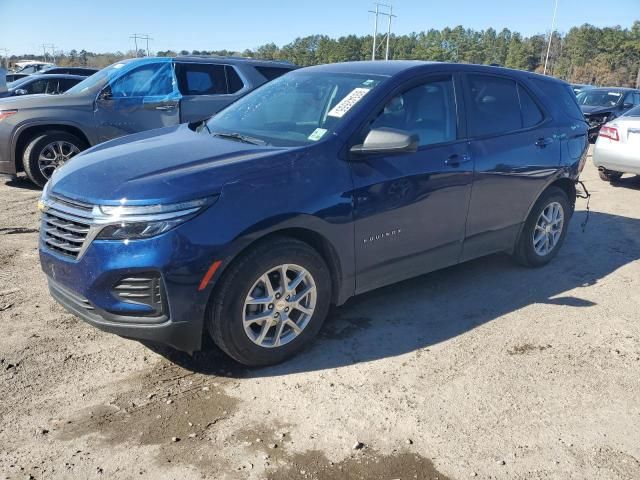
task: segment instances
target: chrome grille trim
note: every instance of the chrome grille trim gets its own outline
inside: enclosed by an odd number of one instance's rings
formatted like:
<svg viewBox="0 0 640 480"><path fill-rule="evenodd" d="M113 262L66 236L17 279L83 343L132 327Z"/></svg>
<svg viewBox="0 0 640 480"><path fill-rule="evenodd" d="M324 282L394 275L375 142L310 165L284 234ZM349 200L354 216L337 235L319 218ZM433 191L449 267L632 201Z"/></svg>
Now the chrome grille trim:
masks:
<svg viewBox="0 0 640 480"><path fill-rule="evenodd" d="M43 212L40 233L41 242L47 248L55 252L74 259L79 259L95 234L92 230L92 216L93 206L56 196L49 196L46 201Z"/></svg>

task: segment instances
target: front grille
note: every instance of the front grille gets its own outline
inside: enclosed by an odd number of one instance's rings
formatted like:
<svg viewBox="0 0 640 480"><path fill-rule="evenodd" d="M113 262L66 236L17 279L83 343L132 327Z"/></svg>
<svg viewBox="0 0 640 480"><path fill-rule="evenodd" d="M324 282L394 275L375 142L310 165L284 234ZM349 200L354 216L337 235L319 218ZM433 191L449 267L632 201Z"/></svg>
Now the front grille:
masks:
<svg viewBox="0 0 640 480"><path fill-rule="evenodd" d="M57 197L50 197L47 202L47 207L43 215L41 229L41 238L46 247L63 255L76 259L82 251L91 227L92 211L92 206Z"/></svg>
<svg viewBox="0 0 640 480"><path fill-rule="evenodd" d="M113 292L116 297L126 302L131 303L147 305L153 310L153 314L161 314L163 310L163 289L162 282L159 276L155 274L148 274L150 275L129 276L119 281L113 288Z"/></svg>

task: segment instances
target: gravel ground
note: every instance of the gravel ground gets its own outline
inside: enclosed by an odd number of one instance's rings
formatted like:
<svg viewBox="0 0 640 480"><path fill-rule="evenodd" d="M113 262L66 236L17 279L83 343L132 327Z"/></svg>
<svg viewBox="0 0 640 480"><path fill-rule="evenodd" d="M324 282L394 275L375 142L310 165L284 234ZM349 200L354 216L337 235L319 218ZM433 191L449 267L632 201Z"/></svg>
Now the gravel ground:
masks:
<svg viewBox="0 0 640 480"><path fill-rule="evenodd" d="M550 266L535 270L523 269L504 256L492 256L359 296L331 313L320 340L307 352L280 366L255 370L242 369L213 350L190 357L102 333L70 315L50 299L38 265L36 191L25 181L0 182L0 478L297 479L411 479L415 478L572 479L640 479L640 201L640 179L628 177L614 187L600 180L590 162L582 175L592 193L591 217L585 232L580 229L586 203L580 201L562 252Z"/></svg>

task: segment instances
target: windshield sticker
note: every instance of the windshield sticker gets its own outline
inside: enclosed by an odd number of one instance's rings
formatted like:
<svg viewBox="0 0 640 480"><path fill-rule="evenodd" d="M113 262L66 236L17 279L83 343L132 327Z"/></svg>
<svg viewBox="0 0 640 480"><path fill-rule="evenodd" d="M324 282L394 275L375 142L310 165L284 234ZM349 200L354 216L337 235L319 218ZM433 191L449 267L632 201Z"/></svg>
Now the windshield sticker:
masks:
<svg viewBox="0 0 640 480"><path fill-rule="evenodd" d="M367 86L372 86L375 81L376 80L370 79L368 79L362 83L362 85Z"/></svg>
<svg viewBox="0 0 640 480"><path fill-rule="evenodd" d="M341 118L355 105L370 91L370 89L364 88L355 88L336 105L328 112L328 116L334 117Z"/></svg>
<svg viewBox="0 0 640 480"><path fill-rule="evenodd" d="M308 137L309 140L316 141L320 140L326 133L327 129L320 128L316 128Z"/></svg>

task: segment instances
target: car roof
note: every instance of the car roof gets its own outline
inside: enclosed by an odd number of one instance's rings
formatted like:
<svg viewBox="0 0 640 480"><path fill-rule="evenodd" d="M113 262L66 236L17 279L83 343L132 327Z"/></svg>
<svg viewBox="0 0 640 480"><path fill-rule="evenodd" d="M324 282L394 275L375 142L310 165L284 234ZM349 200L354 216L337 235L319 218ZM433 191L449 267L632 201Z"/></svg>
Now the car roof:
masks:
<svg viewBox="0 0 640 480"><path fill-rule="evenodd" d="M48 74L36 73L24 78L35 79L39 79L43 78L50 79L76 79L83 80L87 78L86 76L67 74Z"/></svg>
<svg viewBox="0 0 640 480"><path fill-rule="evenodd" d="M292 69L298 67L290 62L281 61L256 59L247 57L234 57L226 56L204 55L186 55L184 56L171 57L176 61L191 62L208 63L212 61L222 61L227 64L236 65L247 64L257 66L270 66L288 68Z"/></svg>
<svg viewBox="0 0 640 480"><path fill-rule="evenodd" d="M527 71L517 70L495 65L464 64L460 63L440 62L416 60L391 60L389 61L360 61L336 63L307 67L303 70L316 71L323 71L335 73L349 73L392 76L408 70L421 70L427 73L431 70L436 71L441 71L444 66L452 71L470 71L486 73L504 73L519 78L537 78L558 83L567 84L563 80Z"/></svg>
<svg viewBox="0 0 640 480"><path fill-rule="evenodd" d="M637 89L626 87L598 87L590 90L590 93L595 93L598 91L606 91L623 92L634 91L638 91Z"/></svg>

